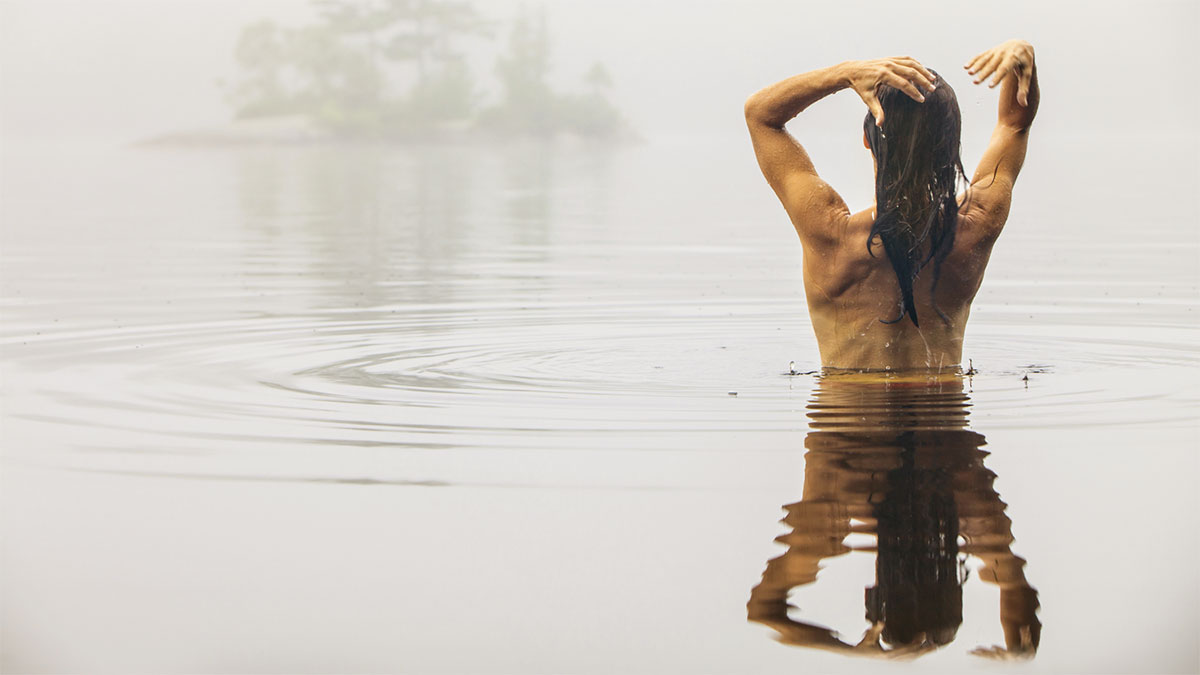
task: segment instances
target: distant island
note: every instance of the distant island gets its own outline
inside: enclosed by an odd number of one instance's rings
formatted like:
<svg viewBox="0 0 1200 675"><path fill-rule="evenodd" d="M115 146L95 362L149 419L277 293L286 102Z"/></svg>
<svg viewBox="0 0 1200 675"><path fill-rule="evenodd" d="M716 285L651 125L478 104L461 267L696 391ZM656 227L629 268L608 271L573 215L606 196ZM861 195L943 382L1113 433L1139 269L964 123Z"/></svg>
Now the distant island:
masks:
<svg viewBox="0 0 1200 675"><path fill-rule="evenodd" d="M620 143L638 140L638 136L608 97L613 78L599 61L581 75L579 92L561 93L549 85L550 47L544 10L532 15L523 9L508 28L506 48L495 58L494 74L499 84L499 100L484 102L459 44L493 36L495 24L478 13L470 2L459 0L314 0L320 16L315 24L286 28L266 19L243 28L234 50L239 75L224 87L226 98L234 110L234 120L229 124L165 135L146 141L151 145L282 144L339 141L386 141L412 143L521 138L553 139L562 137Z"/></svg>

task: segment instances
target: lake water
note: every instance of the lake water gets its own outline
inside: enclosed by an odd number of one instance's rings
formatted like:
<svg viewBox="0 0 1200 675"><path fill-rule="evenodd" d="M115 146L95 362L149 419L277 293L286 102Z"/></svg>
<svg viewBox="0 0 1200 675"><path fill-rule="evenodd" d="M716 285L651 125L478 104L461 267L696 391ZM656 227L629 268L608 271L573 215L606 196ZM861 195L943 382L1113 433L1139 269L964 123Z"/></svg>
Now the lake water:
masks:
<svg viewBox="0 0 1200 675"><path fill-rule="evenodd" d="M1200 511L1196 494L1200 343L1200 229L1188 201L1198 181L1195 142L1037 140L971 320L965 352L977 373L920 385L821 376L801 289L799 244L740 138L722 144L671 141L631 147L125 149L15 146L3 153L0 365L3 378L0 668L6 672L658 672L705 673L995 670L996 644L1037 655L1004 666L1018 672L1194 672L1200 668ZM923 633L939 650L851 649L871 626L866 617L888 617L887 640ZM847 163L832 174L863 178L851 206L869 195L869 169Z"/></svg>

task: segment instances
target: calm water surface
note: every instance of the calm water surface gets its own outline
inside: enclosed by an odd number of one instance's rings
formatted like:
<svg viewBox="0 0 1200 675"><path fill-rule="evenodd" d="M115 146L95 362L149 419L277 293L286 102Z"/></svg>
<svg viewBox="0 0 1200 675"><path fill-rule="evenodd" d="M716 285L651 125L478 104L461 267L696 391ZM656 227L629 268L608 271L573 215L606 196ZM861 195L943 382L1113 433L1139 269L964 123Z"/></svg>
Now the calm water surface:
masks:
<svg viewBox="0 0 1200 675"><path fill-rule="evenodd" d="M3 413L0 667L7 672L810 672L993 669L999 657L1015 672L1193 672L1200 667L1200 514L1196 496L1200 237L1194 215L1153 200L1197 185L1191 147L1127 144L1118 149L1131 165L1176 165L1169 176L1134 176L1112 194L1096 195L1107 159L1086 144L1063 141L1034 153L974 311L965 354L978 372L925 384L812 375L819 367L801 290L798 244L743 145L676 143L606 151L590 147L241 149L201 151L16 147L3 154L0 288Z"/></svg>

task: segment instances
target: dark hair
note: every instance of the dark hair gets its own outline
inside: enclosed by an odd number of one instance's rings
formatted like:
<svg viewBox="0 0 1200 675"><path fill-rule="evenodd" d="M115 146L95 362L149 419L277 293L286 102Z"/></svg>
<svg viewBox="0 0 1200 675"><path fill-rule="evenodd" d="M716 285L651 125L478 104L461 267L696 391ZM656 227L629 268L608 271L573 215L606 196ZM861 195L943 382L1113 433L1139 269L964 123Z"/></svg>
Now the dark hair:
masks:
<svg viewBox="0 0 1200 675"><path fill-rule="evenodd" d="M873 257L872 244L878 236L897 278L902 296L900 315L883 323L896 323L906 315L919 327L913 292L914 279L929 262L933 261L933 289L937 286L942 263L953 246L959 208L957 200L958 179L965 177L960 155L961 115L954 90L938 75L936 88L926 95L925 103L915 101L902 91L886 85L880 87L877 94L885 114L882 129L876 126L874 117L868 112L863 128L876 162L876 214L867 242L868 251ZM943 320L949 320L935 303L934 308Z"/></svg>
<svg viewBox="0 0 1200 675"><path fill-rule="evenodd" d="M906 431L888 439L888 448L899 450L899 465L886 473L886 490L874 505L877 538L876 585L865 589L866 619L873 623L884 623L882 638L891 645L912 645L922 633L934 644L945 645L953 640L963 620L962 609L964 572L959 563L960 520L955 490L955 478L963 472L974 469L979 446L984 443L983 437L975 432L955 429L930 432Z"/></svg>

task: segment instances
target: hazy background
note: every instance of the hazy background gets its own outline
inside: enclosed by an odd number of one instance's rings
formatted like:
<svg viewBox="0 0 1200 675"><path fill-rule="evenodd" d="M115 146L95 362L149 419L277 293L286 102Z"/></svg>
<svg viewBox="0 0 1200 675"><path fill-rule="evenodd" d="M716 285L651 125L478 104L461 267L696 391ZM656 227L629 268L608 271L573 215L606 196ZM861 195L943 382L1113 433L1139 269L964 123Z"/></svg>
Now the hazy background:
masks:
<svg viewBox="0 0 1200 675"><path fill-rule="evenodd" d="M693 136L702 138L741 137L741 101L754 89L791 74L845 60L908 53L947 75L960 94L967 114L964 140L968 154L985 139L994 100L983 91L969 91L960 67L970 56L1009 37L1024 37L1036 45L1044 94L1038 134L1184 134L1194 139L1197 90L1193 83L1191 42L1195 37L1200 4L1191 0L1138 2L808 2L773 0L730 2L551 1L540 3L492 0L474 3L481 13L500 22L495 38L470 45L473 73L483 82L491 75L491 57L503 46L507 22L521 7L546 9L553 47L553 77L574 82L596 59L606 63L614 79L613 99L645 137ZM310 3L303 0L117 0L7 0L0 5L0 111L3 139L80 140L119 143L230 118L217 83L234 76L233 47L241 27L263 17L294 26L315 16ZM814 122L861 115L861 102L846 92L813 112ZM984 116L970 114L985 100Z"/></svg>
<svg viewBox="0 0 1200 675"><path fill-rule="evenodd" d="M787 373L820 367L805 308L797 237L757 169L740 113L747 94L782 77L840 61L908 53L945 74L964 107L964 162L973 168L995 120L996 92L971 86L960 65L974 54L1012 36L1036 46L1043 100L1016 200L973 310L965 355L973 360L971 428L988 438L989 459L1031 581L1041 593L1045 640L1028 672L1197 672L1200 598L1196 435L1200 229L1187 201L1198 182L1194 43L1199 2L546 2L555 87L568 92L596 60L609 68L615 102L647 142L619 149L591 143L208 148L132 147L137 140L231 120L219 83L237 76L233 51L241 28L262 18L299 26L315 16L309 1L35 2L0 2L0 671L9 672L863 672L865 663L775 644L767 628L746 623L746 597L779 547L781 507L802 497L811 377ZM865 106L845 91L817 105L791 126L852 208L871 198L871 168L860 133ZM802 594L804 612L858 637L872 560L843 558ZM998 591L975 578L965 586L964 626L956 643L919 663L925 671L994 670L967 650L1000 640ZM474 6L499 24L492 41L464 42L475 79L486 87L520 2L479 0Z"/></svg>

